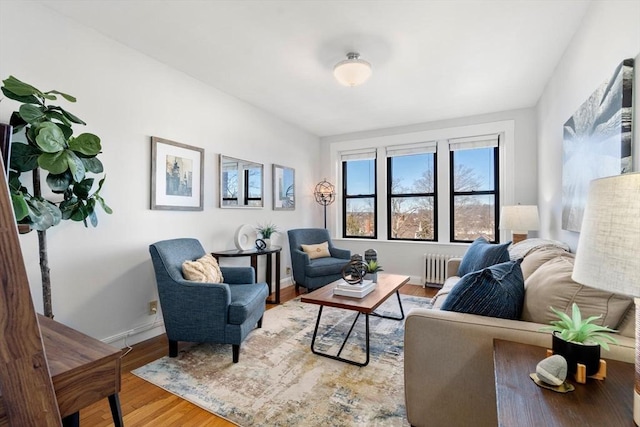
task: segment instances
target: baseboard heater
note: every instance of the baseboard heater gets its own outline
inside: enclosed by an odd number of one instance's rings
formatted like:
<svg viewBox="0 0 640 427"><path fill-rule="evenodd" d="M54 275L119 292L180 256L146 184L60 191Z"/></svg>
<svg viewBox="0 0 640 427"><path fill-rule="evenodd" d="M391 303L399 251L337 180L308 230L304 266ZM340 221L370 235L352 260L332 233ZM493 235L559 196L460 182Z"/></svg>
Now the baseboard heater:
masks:
<svg viewBox="0 0 640 427"><path fill-rule="evenodd" d="M424 272L423 283L425 287L442 287L446 279L446 267L447 261L453 256L442 254L424 254Z"/></svg>

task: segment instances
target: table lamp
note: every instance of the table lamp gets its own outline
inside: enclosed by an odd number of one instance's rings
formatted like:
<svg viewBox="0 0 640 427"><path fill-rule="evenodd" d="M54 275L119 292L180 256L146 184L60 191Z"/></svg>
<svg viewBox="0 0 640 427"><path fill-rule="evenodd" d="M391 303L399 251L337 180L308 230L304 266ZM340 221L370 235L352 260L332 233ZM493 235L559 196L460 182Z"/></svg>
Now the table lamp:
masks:
<svg viewBox="0 0 640 427"><path fill-rule="evenodd" d="M628 173L621 175L593 180L591 183L583 218L572 277L574 281L592 287L615 293L634 296L636 311L636 333L634 407L634 420L636 425L640 425L640 323L640 250L640 173Z"/></svg>
<svg viewBox="0 0 640 427"><path fill-rule="evenodd" d="M500 229L505 229L512 230L512 242L515 244L527 238L528 230L539 230L539 222L538 207L535 205L515 205L513 206L503 206L501 211L500 220Z"/></svg>

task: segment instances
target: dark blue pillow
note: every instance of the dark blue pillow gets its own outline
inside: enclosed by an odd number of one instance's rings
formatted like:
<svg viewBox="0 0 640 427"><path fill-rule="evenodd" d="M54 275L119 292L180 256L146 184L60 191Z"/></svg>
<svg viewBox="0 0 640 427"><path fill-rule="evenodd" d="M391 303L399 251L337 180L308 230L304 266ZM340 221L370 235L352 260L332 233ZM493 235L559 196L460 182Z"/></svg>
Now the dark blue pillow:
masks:
<svg viewBox="0 0 640 427"><path fill-rule="evenodd" d="M500 244L490 244L485 238L481 237L475 240L470 246L461 261L458 271L458 276L463 276L471 272L477 271L496 264L509 261L510 259L508 248L511 242Z"/></svg>
<svg viewBox="0 0 640 427"><path fill-rule="evenodd" d="M441 310L460 312L509 319L520 319L525 295L523 274L520 266L522 259L514 261L510 261L488 267L479 271L473 272L463 276L453 288L443 304Z"/></svg>

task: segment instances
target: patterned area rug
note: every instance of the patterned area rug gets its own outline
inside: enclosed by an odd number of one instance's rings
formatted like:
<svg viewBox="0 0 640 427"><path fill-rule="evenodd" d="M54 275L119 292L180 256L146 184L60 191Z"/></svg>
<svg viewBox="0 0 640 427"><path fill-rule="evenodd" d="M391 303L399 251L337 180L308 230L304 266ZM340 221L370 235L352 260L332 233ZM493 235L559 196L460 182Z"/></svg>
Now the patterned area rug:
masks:
<svg viewBox="0 0 640 427"><path fill-rule="evenodd" d="M268 311L264 315L263 328L252 331L241 347L239 364L232 364L231 345L200 344L180 353L176 358L163 357L132 372L138 376L205 409L244 427L259 426L407 426L404 401L403 368L403 322L370 316L370 332L371 359L368 366L362 368L312 354L310 346L319 306L303 303L296 299ZM325 307L315 349L336 355L355 316L355 312ZM364 339L365 335L364 316L360 317L341 356L363 361L365 357ZM426 307L430 305L430 299L401 295L405 314L413 307ZM391 296L377 311L382 313L397 316L399 312L397 297Z"/></svg>

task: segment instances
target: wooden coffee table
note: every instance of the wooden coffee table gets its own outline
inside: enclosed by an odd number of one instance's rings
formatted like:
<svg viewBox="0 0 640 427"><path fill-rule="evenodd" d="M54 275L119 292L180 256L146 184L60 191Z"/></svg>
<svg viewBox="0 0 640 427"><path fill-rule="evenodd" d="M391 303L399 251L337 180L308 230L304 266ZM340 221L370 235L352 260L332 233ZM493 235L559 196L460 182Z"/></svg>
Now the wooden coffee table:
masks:
<svg viewBox="0 0 640 427"><path fill-rule="evenodd" d="M404 313L399 292L400 288L410 280L408 276L378 273L378 282L374 291L362 298L357 298L333 295L333 290L338 282L334 282L301 297L302 302L320 305L311 345L311 351L315 354L359 366L366 366L370 359L370 350L369 315L396 320L404 320ZM324 306L328 306L355 311L357 314L337 354L333 355L317 351L314 346ZM365 315L366 341L366 358L364 362L360 362L342 357L340 355L361 313ZM394 292L397 296L400 310L400 317L385 316L374 312L380 305L390 297Z"/></svg>

